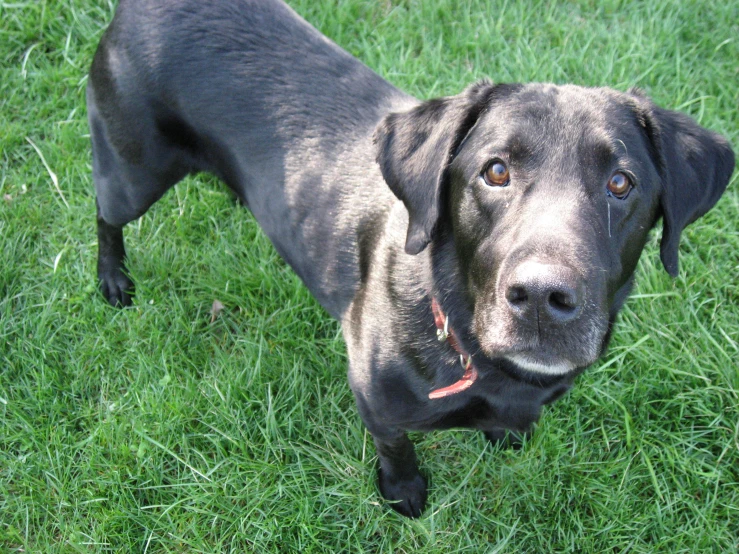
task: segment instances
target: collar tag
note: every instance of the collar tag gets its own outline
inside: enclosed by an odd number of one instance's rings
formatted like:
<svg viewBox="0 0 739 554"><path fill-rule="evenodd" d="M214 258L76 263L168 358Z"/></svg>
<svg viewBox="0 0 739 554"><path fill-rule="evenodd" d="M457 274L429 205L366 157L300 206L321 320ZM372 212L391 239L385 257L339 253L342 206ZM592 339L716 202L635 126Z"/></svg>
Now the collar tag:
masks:
<svg viewBox="0 0 739 554"><path fill-rule="evenodd" d="M448 326L448 318L445 318L443 329L441 328L437 328L437 340L440 342L444 342L448 339L449 335Z"/></svg>

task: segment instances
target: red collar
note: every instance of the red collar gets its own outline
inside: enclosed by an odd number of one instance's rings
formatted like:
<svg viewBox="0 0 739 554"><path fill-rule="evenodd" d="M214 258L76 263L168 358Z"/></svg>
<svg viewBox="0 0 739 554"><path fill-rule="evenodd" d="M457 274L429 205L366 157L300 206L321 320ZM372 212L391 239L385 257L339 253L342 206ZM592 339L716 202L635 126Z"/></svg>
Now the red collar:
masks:
<svg viewBox="0 0 739 554"><path fill-rule="evenodd" d="M477 378L478 373L472 362L471 356L463 350L453 331L449 326L449 322L436 299L432 297L432 303L431 305L437 330L437 336L440 342L448 341L451 346L460 356L460 361L465 371L461 379L449 386L432 390L429 394L429 399L435 399L447 397L461 392L470 388Z"/></svg>

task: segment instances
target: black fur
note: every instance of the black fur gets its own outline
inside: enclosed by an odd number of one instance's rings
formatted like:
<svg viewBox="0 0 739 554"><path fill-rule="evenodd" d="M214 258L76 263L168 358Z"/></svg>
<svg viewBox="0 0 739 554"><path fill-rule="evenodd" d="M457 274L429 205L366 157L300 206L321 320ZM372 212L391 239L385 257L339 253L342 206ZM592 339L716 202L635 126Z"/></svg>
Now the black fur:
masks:
<svg viewBox="0 0 739 554"><path fill-rule="evenodd" d="M679 232L717 202L733 170L734 156L726 141L683 115L656 107L640 93L566 86L474 84L458 96L420 102L398 90L329 41L278 0L122 0L92 63L87 95L98 209L99 277L103 294L111 304L125 306L133 302L133 285L124 268L123 226L143 213L174 184L190 172L209 171L225 181L254 214L277 249L331 315L341 320L349 356L349 379L361 415L378 448L380 492L405 516L421 515L428 491L406 432L461 427L480 429L492 442L518 445L540 415L542 406L565 394L578 374L602 352L634 279L632 275L649 231L661 216L665 225L661 255L668 272L676 274ZM458 381L463 371L452 346L438 342L430 302L434 296L441 304L462 347L471 355L480 377L467 391L432 401L428 392ZM608 194L606 184L616 170L631 175L635 187L623 200ZM483 176L490 162L505 163L511 175L507 186L489 186Z"/></svg>
<svg viewBox="0 0 739 554"><path fill-rule="evenodd" d="M660 200L664 226L660 249L663 265L671 276L676 277L678 273L678 262L679 240L682 230L712 208L723 193L733 171L735 162L734 155L724 138L695 124L693 120L684 114L663 109L655 105L638 90L632 89L631 93L636 97L640 120L646 131L663 183Z"/></svg>

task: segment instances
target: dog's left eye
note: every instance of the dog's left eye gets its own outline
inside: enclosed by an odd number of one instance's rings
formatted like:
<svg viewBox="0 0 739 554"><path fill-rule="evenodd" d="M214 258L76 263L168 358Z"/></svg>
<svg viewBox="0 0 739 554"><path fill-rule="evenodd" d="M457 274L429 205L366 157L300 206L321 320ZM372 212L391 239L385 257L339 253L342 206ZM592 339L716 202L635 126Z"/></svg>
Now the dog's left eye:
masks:
<svg viewBox="0 0 739 554"><path fill-rule="evenodd" d="M507 167L502 161L496 160L489 164L483 174L483 178L486 184L490 186L504 186L508 184L510 180L510 175Z"/></svg>
<svg viewBox="0 0 739 554"><path fill-rule="evenodd" d="M607 185L607 189L610 194L620 199L626 198L633 186L630 178L624 172L616 171L610 178Z"/></svg>

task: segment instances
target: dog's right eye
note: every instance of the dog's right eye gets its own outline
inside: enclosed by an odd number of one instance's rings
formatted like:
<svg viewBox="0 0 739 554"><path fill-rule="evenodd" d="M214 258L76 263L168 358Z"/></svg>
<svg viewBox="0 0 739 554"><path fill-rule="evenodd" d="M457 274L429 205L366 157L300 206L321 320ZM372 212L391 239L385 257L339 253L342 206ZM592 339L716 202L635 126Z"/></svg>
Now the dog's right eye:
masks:
<svg viewBox="0 0 739 554"><path fill-rule="evenodd" d="M508 169L504 163L498 159L489 164L483 174L483 178L486 184L490 186L497 186L495 187L505 186L510 182L510 175Z"/></svg>

